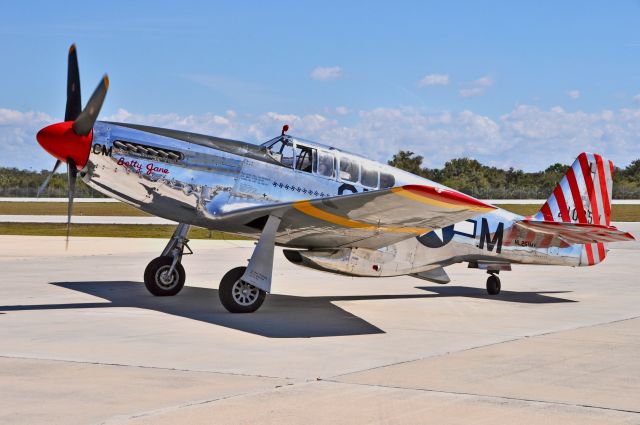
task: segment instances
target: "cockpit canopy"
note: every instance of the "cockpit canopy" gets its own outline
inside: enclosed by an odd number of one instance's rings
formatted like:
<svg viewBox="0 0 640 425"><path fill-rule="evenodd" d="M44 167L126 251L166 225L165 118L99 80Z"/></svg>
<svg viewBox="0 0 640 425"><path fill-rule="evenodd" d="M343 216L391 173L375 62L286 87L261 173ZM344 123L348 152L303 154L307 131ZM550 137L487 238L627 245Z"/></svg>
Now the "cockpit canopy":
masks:
<svg viewBox="0 0 640 425"><path fill-rule="evenodd" d="M284 166L308 173L316 174L318 176L348 183L358 184L371 189L381 189L393 187L395 183L394 175L384 170L380 164L355 155L340 151L330 147L288 135L282 135L266 142L262 145L266 150L267 154Z"/></svg>

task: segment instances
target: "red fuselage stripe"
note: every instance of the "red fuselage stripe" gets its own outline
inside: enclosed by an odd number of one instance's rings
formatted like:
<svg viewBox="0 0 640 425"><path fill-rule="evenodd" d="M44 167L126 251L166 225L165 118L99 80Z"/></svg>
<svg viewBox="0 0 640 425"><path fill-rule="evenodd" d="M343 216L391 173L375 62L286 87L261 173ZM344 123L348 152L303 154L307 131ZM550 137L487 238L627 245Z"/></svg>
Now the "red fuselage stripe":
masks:
<svg viewBox="0 0 640 425"><path fill-rule="evenodd" d="M567 178L569 185L572 198L574 205L575 210L576 208L579 223L587 223L586 217L576 178L573 168L570 168L567 174Z"/></svg>
<svg viewBox="0 0 640 425"><path fill-rule="evenodd" d="M580 163L581 169L586 186L588 197L590 201L591 210L594 224L600 224L599 217L597 199L595 193L595 189L590 168L586 154L582 153L578 158ZM600 244L598 244L598 255L597 262L604 260L604 249L600 249ZM594 246L590 245L587 249L587 255L591 250L592 254ZM594 257L594 264L596 261Z"/></svg>
<svg viewBox="0 0 640 425"><path fill-rule="evenodd" d="M541 211L543 215L545 221L554 221L554 217L553 217L548 201L542 206Z"/></svg>
<svg viewBox="0 0 640 425"><path fill-rule="evenodd" d="M569 184L570 190L574 205L575 210L576 208L579 223L587 223L586 217L576 178L573 168L569 168L567 175L567 179ZM588 264L593 266L594 262L593 251L591 245L585 245L584 248L586 252L587 256Z"/></svg>
<svg viewBox="0 0 640 425"><path fill-rule="evenodd" d="M601 193L605 215L605 224L610 226L610 207L608 191L606 177L603 160L601 156L596 154L595 156L597 165L600 185Z"/></svg>
<svg viewBox="0 0 640 425"><path fill-rule="evenodd" d="M595 189L589 165L588 160L585 154L581 154L579 157L579 161L586 186L588 198L589 198L593 219L593 224L600 224L599 220L598 211L597 198L595 194Z"/></svg>
<svg viewBox="0 0 640 425"><path fill-rule="evenodd" d="M566 203L562 189L559 184L554 190L554 195L556 199L561 216L563 222L570 222L569 212L568 212Z"/></svg>

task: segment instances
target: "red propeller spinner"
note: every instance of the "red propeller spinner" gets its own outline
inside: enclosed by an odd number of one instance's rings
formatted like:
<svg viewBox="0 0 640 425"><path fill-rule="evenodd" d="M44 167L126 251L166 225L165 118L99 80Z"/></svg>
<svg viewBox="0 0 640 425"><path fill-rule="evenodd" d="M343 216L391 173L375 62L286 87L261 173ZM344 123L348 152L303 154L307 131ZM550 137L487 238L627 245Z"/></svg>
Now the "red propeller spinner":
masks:
<svg viewBox="0 0 640 425"><path fill-rule="evenodd" d="M74 121L62 122L50 125L42 129L38 132L36 137L39 144L50 154L62 162L67 162L70 157L75 164L77 169L80 170L85 166L89 156L93 134L92 130L86 135L82 135L76 134L73 128Z"/></svg>

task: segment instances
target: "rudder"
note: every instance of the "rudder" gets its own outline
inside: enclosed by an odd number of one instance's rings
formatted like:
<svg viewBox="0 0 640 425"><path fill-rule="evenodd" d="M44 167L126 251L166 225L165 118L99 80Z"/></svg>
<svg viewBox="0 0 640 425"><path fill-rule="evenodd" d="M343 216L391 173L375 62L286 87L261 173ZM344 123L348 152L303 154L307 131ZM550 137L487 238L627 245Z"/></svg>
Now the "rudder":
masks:
<svg viewBox="0 0 640 425"><path fill-rule="evenodd" d="M578 157L558 184L539 212L535 216L536 220L577 223L600 224L609 226L611 221L611 203L614 167L612 161L605 159L601 155L583 152ZM603 243L583 245L581 265L593 265L603 261L606 255L606 249Z"/></svg>

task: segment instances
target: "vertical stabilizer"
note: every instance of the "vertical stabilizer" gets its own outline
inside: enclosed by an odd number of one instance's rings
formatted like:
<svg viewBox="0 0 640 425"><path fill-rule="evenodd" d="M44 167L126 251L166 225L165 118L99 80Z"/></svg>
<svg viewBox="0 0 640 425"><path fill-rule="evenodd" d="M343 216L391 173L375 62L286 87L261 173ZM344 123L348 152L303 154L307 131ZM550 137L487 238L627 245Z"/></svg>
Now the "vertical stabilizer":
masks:
<svg viewBox="0 0 640 425"><path fill-rule="evenodd" d="M569 169L535 217L536 220L546 221L610 225L611 217L612 180L614 167L612 161L608 160L597 154L587 153L581 153ZM593 265L603 261L606 255L605 243L583 245L581 265Z"/></svg>

